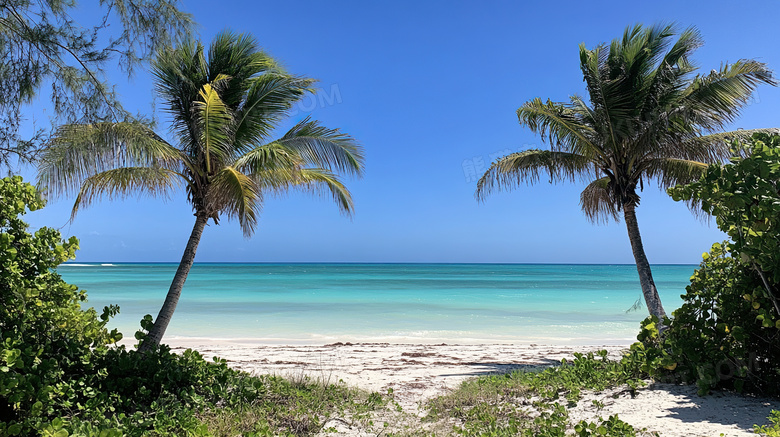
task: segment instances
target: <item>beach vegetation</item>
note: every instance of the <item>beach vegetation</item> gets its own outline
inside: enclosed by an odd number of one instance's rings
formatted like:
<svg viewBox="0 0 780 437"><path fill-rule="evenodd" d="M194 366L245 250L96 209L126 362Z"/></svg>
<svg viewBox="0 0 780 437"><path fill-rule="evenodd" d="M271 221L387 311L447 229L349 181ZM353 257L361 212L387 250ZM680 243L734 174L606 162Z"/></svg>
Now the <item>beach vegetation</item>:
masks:
<svg viewBox="0 0 780 437"><path fill-rule="evenodd" d="M727 249L728 243L716 243L694 273L683 297L683 305L674 314L664 335L659 335L653 319L646 320L639 342L632 346L632 351L640 355L646 364L642 368L658 380L696 384L702 396L714 389L727 389L775 396L779 394L780 380L780 335L775 316L768 324L761 311L762 306L772 306L771 299L767 297L760 278L751 265Z"/></svg>
<svg viewBox="0 0 780 437"><path fill-rule="evenodd" d="M145 125L131 121L63 125L44 151L39 166L39 185L49 197L76 196L73 214L98 200L143 195L166 197L185 193L195 216L193 228L163 305L140 346L141 351L152 350L159 345L173 314L194 259L199 242L208 221L217 224L224 218L236 220L247 238L255 232L264 196L296 189L330 197L343 213L353 213L352 197L338 174L361 175L363 168L363 150L352 137L336 129L328 128L307 117L276 138L275 130L299 100L314 91L314 80L287 73L277 61L261 50L251 35L222 32L215 37L208 48L194 39L160 50L152 64L157 94L171 122L172 142L167 141Z"/></svg>
<svg viewBox="0 0 780 437"><path fill-rule="evenodd" d="M641 342L635 344L621 358L611 359L606 351L585 354L575 353L573 360L563 360L559 366L542 367L534 366L504 374L492 374L469 379L448 394L432 399L426 404L428 414L423 421L438 423L441 435L494 436L658 436L658 433L635 427L614 415L601 415L606 398L635 397L639 388L650 381L679 383L679 381L661 378L675 368L673 361L662 361L670 357L658 346L659 334L657 325L650 316L642 325L640 336ZM770 436L780 436L780 413L773 411L768 419L768 424L754 426L755 433ZM667 332L672 334L676 328L673 323Z"/></svg>
<svg viewBox="0 0 780 437"><path fill-rule="evenodd" d="M109 75L115 76L121 72L130 76L138 66L147 62L157 49L181 38L189 32L192 22L189 15L179 10L179 2L175 0L117 0L88 2L93 19L88 18L79 7L84 5L74 1L50 0L35 2L28 0L4 0L0 9L0 51L3 61L0 75L0 168L34 161L47 136L48 130L32 125L32 134L20 133L26 107L31 107L42 90L47 90L54 123L95 122L122 118L130 115L117 99Z"/></svg>
<svg viewBox="0 0 780 437"><path fill-rule="evenodd" d="M94 309L82 310L80 304L86 300L85 292L64 282L53 269L63 262L74 257L79 242L74 238L62 240L58 230L43 227L31 234L21 216L27 212L40 209L45 205L33 186L23 182L20 176L0 178L0 310L0 435L35 435L34 430L58 429L63 420L56 421L64 409L85 409L92 394L92 380L99 377L93 358L106 352L107 346L122 338L119 333L105 329L106 321L117 311L116 307L108 307L99 315Z"/></svg>
<svg viewBox="0 0 780 437"><path fill-rule="evenodd" d="M514 189L522 184L536 184L544 174L549 182L580 181L587 183L580 196L580 205L587 218L594 222L625 221L648 313L663 321L666 314L656 288L640 234L636 212L645 183L656 182L661 189L696 180L707 168L707 163L720 162L732 156L729 145L732 139L749 137L754 131L722 132L750 102L753 92L761 84L775 85L776 81L765 64L754 60L743 60L724 64L708 73L698 75L691 58L695 50L703 44L700 33L694 28L688 28L678 33L673 25L656 25L649 27L637 25L627 27L622 37L591 49L579 45L580 65L589 100L574 94L567 103L531 99L517 110L518 121L549 143L550 149L531 149L508 155L494 161L477 183L476 198L483 200L494 191Z"/></svg>
<svg viewBox="0 0 780 437"><path fill-rule="evenodd" d="M767 425L762 426L756 425L754 428L754 432L757 434L768 437L780 437L780 411L774 409L768 419L770 423Z"/></svg>
<svg viewBox="0 0 780 437"><path fill-rule="evenodd" d="M575 354L573 361L563 360L560 366L519 370L505 374L489 375L467 380L451 393L431 400L428 404L428 421L454 419L456 434L471 436L582 436L633 436L642 433L615 416L589 421L581 420L573 423L568 410L582 400L584 392L598 392L621 386L631 393L644 384L643 379L644 375L635 362L609 359L605 350L595 353Z"/></svg>
<svg viewBox="0 0 780 437"><path fill-rule="evenodd" d="M359 423L372 411L385 406L387 399L376 393L368 393L339 384L327 384L305 378L290 380L275 376L254 376L229 368L224 359L207 360L193 349L174 354L166 345L142 355L115 344L123 337L115 330L108 331L106 324L120 309L109 305L100 314L92 308L82 309L87 293L63 281L56 271L58 265L74 256L79 243L74 237L64 241L57 230L44 227L31 234L21 217L26 211L40 209L45 204L34 188L16 176L0 179L0 337L0 436L40 435L61 437L74 436L234 436L311 435L321 431L331 415Z"/></svg>
<svg viewBox="0 0 780 437"><path fill-rule="evenodd" d="M729 241L714 244L692 276L683 298L684 304L673 313L673 318L664 322L671 327L664 335L659 335L655 318L645 321L639 340L631 349L646 361L644 370L658 377L697 384L702 395L717 387L777 396L780 392L780 262L780 134L755 133L749 141L733 143L735 157L727 164L711 164L698 181L668 189L674 199L694 204L715 218L718 228L729 236Z"/></svg>

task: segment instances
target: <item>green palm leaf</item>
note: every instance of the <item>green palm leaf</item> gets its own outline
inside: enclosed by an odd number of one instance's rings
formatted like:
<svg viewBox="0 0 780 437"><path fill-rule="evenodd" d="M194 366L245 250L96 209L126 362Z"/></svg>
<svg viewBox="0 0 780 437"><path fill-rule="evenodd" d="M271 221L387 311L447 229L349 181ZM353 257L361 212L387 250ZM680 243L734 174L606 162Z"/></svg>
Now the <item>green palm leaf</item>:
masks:
<svg viewBox="0 0 780 437"><path fill-rule="evenodd" d="M351 195L344 185L334 173L326 169L308 168L303 169L279 168L272 170L267 170L253 177L262 191L277 194L283 194L293 189L321 196L330 197L344 214L351 215L354 211L354 205Z"/></svg>
<svg viewBox="0 0 780 437"><path fill-rule="evenodd" d="M65 125L59 128L39 161L38 174L38 183L48 197L54 197L74 195L79 191L84 180L101 172L122 167L159 167L179 172L185 163L182 153L166 142L147 127L137 122L123 122L121 123L103 123L80 125Z"/></svg>
<svg viewBox="0 0 780 437"><path fill-rule="evenodd" d="M662 189L665 189L680 184L686 184L698 179L709 165L698 161L672 158L658 158L647 161L644 173L650 178L656 179Z"/></svg>
<svg viewBox="0 0 780 437"><path fill-rule="evenodd" d="M771 72L764 63L752 60L741 60L731 64L725 64L718 70L714 70L708 75L696 77L690 85L682 102L682 106L691 108L694 112L695 121L702 125L706 130L721 129L727 124L734 121L741 108L745 106L759 84L778 84Z"/></svg>
<svg viewBox="0 0 780 437"><path fill-rule="evenodd" d="M342 213L349 215L354 214L354 204L351 194L335 174L326 169L307 168L300 171L298 178L297 187L311 193L323 196L329 196L336 204Z"/></svg>
<svg viewBox="0 0 780 437"><path fill-rule="evenodd" d="M258 147L246 153L237 159L233 165L237 169L242 172L248 174L257 175L268 170L301 168L304 164L303 159L294 151L289 148L282 145L277 142L274 142L269 144Z"/></svg>
<svg viewBox="0 0 780 437"><path fill-rule="evenodd" d="M588 220L594 223L606 223L611 219L619 222L619 211L612 196L612 192L610 188L610 179L606 177L595 180L587 185L580 195L580 205Z"/></svg>
<svg viewBox="0 0 780 437"><path fill-rule="evenodd" d="M596 133L593 127L583 122L582 115L563 104L549 101L545 103L540 99L536 98L524 104L517 112L520 123L524 125L547 140L553 149L566 151L590 157L597 156L601 153L598 147L592 140Z"/></svg>
<svg viewBox="0 0 780 437"><path fill-rule="evenodd" d="M227 166L215 174L206 203L216 210L221 211L229 218L234 218L238 220L245 237L249 237L254 233L260 208L262 204L262 194L258 185L252 178L242 173L233 167Z"/></svg>
<svg viewBox="0 0 780 437"><path fill-rule="evenodd" d="M224 102L234 110L240 106L245 98L247 88L256 77L267 74L289 77L280 64L260 48L255 38L248 34L238 34L228 31L217 35L209 46L205 69L209 81L213 81L218 75L225 75L230 77L230 83L221 95Z"/></svg>
<svg viewBox="0 0 780 437"><path fill-rule="evenodd" d="M217 167L220 162L225 162L229 160L231 153L231 134L233 118L230 110L222 101L216 89L209 84L204 84L200 93L200 100L194 102L194 106L197 116L197 125L201 134L199 139L202 149L201 153L204 157L206 174L211 174L213 169L211 164L212 156L218 160Z"/></svg>
<svg viewBox="0 0 780 437"><path fill-rule="evenodd" d="M79 209L89 206L99 200L106 200L121 199L132 196L143 196L169 198L174 191L179 188L182 182L181 175L168 169L156 167L123 167L104 171L89 177L84 180L79 191L71 213L71 220L75 217Z"/></svg>
<svg viewBox="0 0 780 437"><path fill-rule="evenodd" d="M493 191L512 189L523 183L536 183L542 174L547 174L552 182L564 180L573 181L580 178L591 177L595 174L592 162L586 157L572 153L546 150L533 149L505 156L494 162L477 183L476 197L480 200L484 200Z"/></svg>
<svg viewBox="0 0 780 437"><path fill-rule="evenodd" d="M265 140L293 106L297 102L306 94L313 91L310 87L314 80L285 75L268 73L248 80L248 88L238 111L236 131L236 142L241 151Z"/></svg>
<svg viewBox="0 0 780 437"><path fill-rule="evenodd" d="M361 175L363 170L364 158L362 150L355 140L347 134L341 132L337 129L330 129L322 126L316 121L312 121L308 116L292 128L281 138L276 142L299 154L306 165L329 169L350 174Z"/></svg>

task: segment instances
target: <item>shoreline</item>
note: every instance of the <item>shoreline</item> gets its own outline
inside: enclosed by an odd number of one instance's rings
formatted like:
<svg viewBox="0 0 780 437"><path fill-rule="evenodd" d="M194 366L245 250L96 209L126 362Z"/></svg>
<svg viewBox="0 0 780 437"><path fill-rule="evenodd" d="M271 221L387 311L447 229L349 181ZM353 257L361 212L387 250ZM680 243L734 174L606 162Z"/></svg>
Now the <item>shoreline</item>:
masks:
<svg viewBox="0 0 780 437"><path fill-rule="evenodd" d="M309 378L332 384L343 384L391 396L403 410L404 414L420 417L425 415L425 400L446 394L467 379L484 375L506 373L518 369L535 369L559 365L561 359L572 359L575 352L585 353L606 349L611 359L618 359L629 344L616 345L464 344L395 344L379 342L367 343L340 342L317 345L272 344L228 342L211 339L181 341L175 338L165 341L176 353L191 348L198 351L209 361L214 355L226 359L230 367L256 374L271 374L295 380ZM771 409L780 409L780 401L739 395L721 391L705 397L696 396L696 387L651 383L646 387L638 389L634 399L622 388L587 394L570 413L572 418L590 420L615 414L638 429L645 428L666 437L711 436L723 435L729 437L756 436L752 431L753 424L765 424ZM339 435L368 435L367 430L334 423Z"/></svg>
<svg viewBox="0 0 780 437"><path fill-rule="evenodd" d="M545 346L550 347L575 348L622 347L626 349L637 340L635 336L596 340L592 338L535 337L524 340L519 340L515 337L504 339L500 338L458 337L372 336L360 337L343 335L339 336L312 336L308 338L238 337L194 337L173 335L165 338L164 342L171 346L184 347L207 345L226 345L252 347L257 346L306 346L315 347L341 344L358 345L375 344L401 346L407 345L414 346L418 345L471 346L477 345L530 347Z"/></svg>

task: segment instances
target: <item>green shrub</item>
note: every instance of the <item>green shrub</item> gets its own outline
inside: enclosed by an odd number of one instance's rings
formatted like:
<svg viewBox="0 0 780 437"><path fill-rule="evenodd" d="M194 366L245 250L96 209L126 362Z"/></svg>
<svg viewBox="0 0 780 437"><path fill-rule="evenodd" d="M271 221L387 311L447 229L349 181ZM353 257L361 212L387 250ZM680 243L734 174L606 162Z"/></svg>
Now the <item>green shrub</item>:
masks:
<svg viewBox="0 0 780 437"><path fill-rule="evenodd" d="M650 373L697 384L701 394L717 387L751 391L771 395L780 394L780 241L780 135L755 134L748 144L734 148L742 156L725 165L711 165L699 181L668 190L674 199L700 205L703 210L715 217L718 227L730 237L730 242L714 245L692 277L683 299L684 305L674 312L664 339L660 340L652 329L646 329L640 336L641 343L632 347L634 358L645 360L645 370ZM645 325L650 328L654 321L650 320Z"/></svg>
<svg viewBox="0 0 780 437"><path fill-rule="evenodd" d="M754 432L763 436L770 437L780 437L780 411L773 410L769 418L770 425L762 426L754 425Z"/></svg>
<svg viewBox="0 0 780 437"><path fill-rule="evenodd" d="M79 410L96 394L91 388L97 373L92 357L107 350L106 346L120 339L121 335L115 331L107 332L105 325L109 317L117 311L116 307L107 308L100 317L93 309L83 311L79 304L86 299L85 293L66 283L52 269L73 256L79 245L75 237L63 242L58 231L44 227L31 234L27 231L28 225L19 218L28 209L32 211L43 207L43 202L34 188L17 176L0 180L0 293L0 413L0 433L29 435L34 430L59 429L62 421L54 421L63 410Z"/></svg>
<svg viewBox="0 0 780 437"><path fill-rule="evenodd" d="M428 420L452 418L462 423L454 429L460 434L470 436L530 436L563 437L569 435L573 426L577 436L635 436L635 429L615 416L593 422L582 421L572 424L566 406L574 406L581 400L583 390L599 392L609 388L625 385L631 393L643 383L643 375L636 361L609 360L607 351L603 350L596 353L580 354L576 352L573 360L562 360L561 365L540 370L514 372L506 374L484 376L465 381L457 390L428 402Z"/></svg>
<svg viewBox="0 0 780 437"><path fill-rule="evenodd" d="M759 278L754 269L743 261L730 255L723 244L715 244L691 278L691 284L687 287L683 305L675 311L664 339L660 342L651 318L647 320L639 337L641 342L632 346L632 360L639 356L644 361L643 370L658 379L698 384L700 394L705 394L715 387L775 395L780 394L780 343L776 326L765 326L757 308L770 304Z"/></svg>
<svg viewBox="0 0 780 437"><path fill-rule="evenodd" d="M602 436L617 437L636 437L636 431L634 427L627 423L619 419L617 415L613 415L606 419L601 419L600 422L592 422L580 421L575 427L575 432L577 437Z"/></svg>

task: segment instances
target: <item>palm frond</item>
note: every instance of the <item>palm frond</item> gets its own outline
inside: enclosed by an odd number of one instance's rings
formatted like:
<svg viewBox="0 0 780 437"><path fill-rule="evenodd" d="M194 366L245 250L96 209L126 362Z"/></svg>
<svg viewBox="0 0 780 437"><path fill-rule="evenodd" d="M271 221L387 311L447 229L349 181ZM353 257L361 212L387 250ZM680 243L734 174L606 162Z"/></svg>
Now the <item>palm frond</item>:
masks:
<svg viewBox="0 0 780 437"><path fill-rule="evenodd" d="M302 168L304 164L303 160L297 152L277 142L273 142L262 146L257 147L247 152L236 160L233 165L237 169L242 172L248 174L260 174L266 171L281 169L295 169Z"/></svg>
<svg viewBox="0 0 780 437"><path fill-rule="evenodd" d="M111 169L125 167L158 167L180 172L187 161L180 151L166 142L145 125L135 122L106 123L92 124L72 124L61 126L41 154L38 170L38 185L47 197L71 196L77 193L85 179L97 174Z"/></svg>
<svg viewBox="0 0 780 437"><path fill-rule="evenodd" d="M684 88L688 85L691 75L696 69L689 59L693 52L703 44L700 32L693 27L689 27L680 33L679 38L662 58L653 72L648 75L642 104L640 112L643 119L650 120L657 118L659 109L665 109L674 104L674 100L678 99Z"/></svg>
<svg viewBox="0 0 780 437"><path fill-rule="evenodd" d="M266 142L273 130L295 104L305 95L313 92L311 86L314 81L312 79L269 73L247 80L248 87L243 100L237 111L236 137L237 149L241 152L260 143Z"/></svg>
<svg viewBox="0 0 780 437"><path fill-rule="evenodd" d="M588 158L577 154L565 152L535 149L531 149L522 152L510 154L494 162L480 179L477 184L476 196L478 200L484 200L491 192L499 190L509 190L523 183L533 184L537 182L541 174L548 174L551 182L568 180L572 181L595 176L594 166Z"/></svg>
<svg viewBox="0 0 780 437"><path fill-rule="evenodd" d="M601 149L609 145L619 144L618 135L615 131L615 121L621 121L626 119L625 108L625 99L613 91L614 84L610 83L608 68L609 53L603 46L599 46L592 50L587 50L584 45L580 45L580 59L581 69L587 88L589 97L593 108L588 107L580 98L573 98L572 102L577 106L588 110L588 126L593 132L589 139L598 136Z"/></svg>
<svg viewBox="0 0 780 437"><path fill-rule="evenodd" d="M680 184L686 184L697 180L707 168L708 164L696 161L690 160L670 158L655 158L647 161L643 173L649 178L657 179L660 188L665 189Z"/></svg>
<svg viewBox="0 0 780 437"><path fill-rule="evenodd" d="M231 166L225 166L215 174L205 203L211 207L223 213L229 218L237 219L245 237L251 236L254 232L257 222L259 211L262 204L262 194L258 185L253 179Z"/></svg>
<svg viewBox="0 0 780 437"><path fill-rule="evenodd" d="M741 60L731 64L725 64L718 70L713 70L710 74L703 76L697 76L690 85L682 102L683 106L693 110L699 124L710 130L721 129L727 124L735 120L741 110L748 102L758 85L762 84L777 85L777 81L773 77L772 73L765 64L754 60Z"/></svg>
<svg viewBox="0 0 780 437"><path fill-rule="evenodd" d="M298 186L311 193L325 196L329 194L332 199L336 204L341 212L351 216L354 212L354 204L351 194L335 174L326 169L319 169L309 168L301 170L299 174L300 182Z"/></svg>
<svg viewBox="0 0 780 437"><path fill-rule="evenodd" d="M585 187L580 196L580 205L588 220L594 223L607 223L611 218L617 222L620 218L615 199L611 194L610 187L610 178L604 177L593 181Z"/></svg>
<svg viewBox="0 0 780 437"><path fill-rule="evenodd" d="M362 175L364 163L364 156L362 147L350 135L343 133L338 129L330 129L322 126L316 121L311 120L307 117L292 128L281 138L276 142L298 153L307 165L357 175Z"/></svg>
<svg viewBox="0 0 780 437"><path fill-rule="evenodd" d="M635 26L626 29L622 39L616 39L610 44L608 52L602 45L590 51L580 44L580 64L587 86L594 114L593 128L599 132L601 147L611 153L619 153L620 149L627 139L632 137L640 128L637 116L645 90L647 79L668 45L668 39L672 32L670 26L654 26L650 28Z"/></svg>
<svg viewBox="0 0 780 437"><path fill-rule="evenodd" d="M183 42L175 48L169 46L159 51L151 66L151 72L155 79L155 92L161 99L163 110L168 113L172 120L171 130L177 137L182 149L192 158L196 158L198 145L197 141L198 135L194 129L192 103L197 100L204 84L209 83L208 68L203 45L199 42L191 39Z"/></svg>
<svg viewBox="0 0 780 437"><path fill-rule="evenodd" d="M658 156L663 156L676 157L682 159L698 161L709 164L723 162L734 156L735 152L739 154L739 150L731 149L735 142L744 142L751 138L754 133L780 134L780 129L774 128L768 128L766 129L742 129L734 131L709 134L708 135L694 136L681 143L676 143L660 146Z"/></svg>
<svg viewBox="0 0 780 437"><path fill-rule="evenodd" d="M688 184L697 180L705 173L710 164L693 161L674 159L664 159L660 158L651 161L646 172L649 175L653 175L658 179L659 187L665 189L682 184ZM711 218L701 207L701 202L695 198L691 198L684 202L694 217L704 220Z"/></svg>
<svg viewBox="0 0 780 437"><path fill-rule="evenodd" d="M213 81L218 75L223 74L231 78L229 84L221 94L223 101L234 110L241 105L249 83L256 77L268 74L277 75L285 75L284 68L260 48L258 42L251 34L243 33L238 34L230 31L223 31L216 35L209 47L207 55L208 72L207 76L209 81Z"/></svg>
<svg viewBox="0 0 780 437"><path fill-rule="evenodd" d="M219 164L229 160L231 153L232 138L231 138L233 118L231 111L224 103L215 89L209 84L204 84L200 92L200 99L193 103L196 114L197 124L199 131L199 139L205 164L205 170L208 175L212 172L212 156L217 159Z"/></svg>
<svg viewBox="0 0 780 437"><path fill-rule="evenodd" d="M254 176L255 180L263 192L271 192L282 194L292 189L298 190L318 195L331 197L337 205L342 213L350 216L354 211L354 204L350 193L345 186L334 173L326 169L313 168L299 169L280 168L274 170L270 170Z"/></svg>
<svg viewBox="0 0 780 437"><path fill-rule="evenodd" d="M180 186L183 181L181 175L171 170L157 167L125 167L107 170L86 178L80 188L71 213L71 220L75 217L79 209L90 206L96 201L102 199L110 200L129 197L134 195L156 197L169 198L171 193Z"/></svg>
<svg viewBox="0 0 780 437"><path fill-rule="evenodd" d="M592 157L599 154L599 148L591 140L596 133L592 126L582 123L580 116L569 108L562 104L548 101L544 103L539 97L527 102L516 111L520 123L526 126L534 132L539 134L544 141L545 136L552 149L575 153L585 156Z"/></svg>

